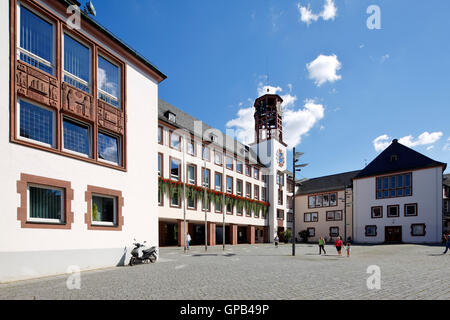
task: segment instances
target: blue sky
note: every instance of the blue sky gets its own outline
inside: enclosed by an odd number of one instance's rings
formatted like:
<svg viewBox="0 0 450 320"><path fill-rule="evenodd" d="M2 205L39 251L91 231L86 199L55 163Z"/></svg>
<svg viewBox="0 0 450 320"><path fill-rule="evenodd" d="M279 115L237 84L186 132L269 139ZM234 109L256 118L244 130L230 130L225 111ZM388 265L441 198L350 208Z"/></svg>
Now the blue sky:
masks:
<svg viewBox="0 0 450 320"><path fill-rule="evenodd" d="M442 0L369 0L311 0L307 1L219 0L168 1L156 0L96 0L95 5L99 22L155 64L168 77L160 86L159 94L161 98L209 124L222 130L229 128L239 129L239 138L252 135L251 108L259 90L268 85L285 99L285 120L288 125L289 141L298 144L296 149L305 153L301 160L310 164L297 177L314 177L359 169L375 158L392 139L397 138L435 160L450 163L450 44L448 32L450 28L450 1ZM381 29L368 29L366 21L372 15L366 12L369 5L377 5L380 10ZM332 10L324 11L325 4ZM308 20L307 14L317 20Z"/></svg>

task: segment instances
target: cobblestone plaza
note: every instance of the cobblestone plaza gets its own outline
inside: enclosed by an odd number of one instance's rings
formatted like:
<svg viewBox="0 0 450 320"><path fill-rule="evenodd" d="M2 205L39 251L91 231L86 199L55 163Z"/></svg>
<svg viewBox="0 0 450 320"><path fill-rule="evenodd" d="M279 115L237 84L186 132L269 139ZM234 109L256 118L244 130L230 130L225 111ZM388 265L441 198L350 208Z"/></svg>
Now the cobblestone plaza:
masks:
<svg viewBox="0 0 450 320"><path fill-rule="evenodd" d="M80 276L80 289L68 289L67 284L68 275L64 275L10 283L0 285L0 299L156 299L179 300L252 300L359 299L380 300L403 299L450 299L450 273L449 264L450 254L442 255L442 246L400 245L352 246L351 258L337 256L335 248L330 245L326 247L327 255L318 256L318 246L311 244L297 244L295 258L291 254L292 245L283 244L276 248L272 245L261 245L249 245L227 246L224 252L221 246L209 247L206 253L204 247L192 247L185 255L182 248L161 248L159 261L155 264L118 267L82 272ZM367 286L367 279L372 275L367 272L368 266L379 266L381 273L381 288L369 290Z"/></svg>

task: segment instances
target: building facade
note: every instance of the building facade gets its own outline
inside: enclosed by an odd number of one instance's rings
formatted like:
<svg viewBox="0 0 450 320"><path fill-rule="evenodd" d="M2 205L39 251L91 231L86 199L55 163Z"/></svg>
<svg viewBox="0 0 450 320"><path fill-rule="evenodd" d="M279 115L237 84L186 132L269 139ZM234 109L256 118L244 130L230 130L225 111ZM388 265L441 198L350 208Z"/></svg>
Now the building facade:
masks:
<svg viewBox="0 0 450 320"><path fill-rule="evenodd" d="M339 236L343 239L352 239L353 235L352 225L353 215L353 197L352 180L360 171L355 171L334 175L321 177L308 180L302 183L296 194L296 232L308 231L308 241L315 242L321 237L328 241L333 241ZM300 238L298 234L296 238Z"/></svg>
<svg viewBox="0 0 450 320"><path fill-rule="evenodd" d="M446 174L443 178L443 232L450 232L450 174Z"/></svg>
<svg viewBox="0 0 450 320"><path fill-rule="evenodd" d="M442 207L443 203L442 188L443 172L447 165L431 159L401 144L397 140L393 140L392 144L377 157L353 179L354 207L353 233L355 242L366 243L437 243L441 241L442 233Z"/></svg>
<svg viewBox="0 0 450 320"><path fill-rule="evenodd" d="M158 145L159 205L158 209L159 225L159 241L161 246L185 246L185 235L190 234L192 245L206 245L230 244L271 242L277 232L280 236L286 228L286 215L287 211L285 162L286 148L283 142L271 137L247 146L224 134L219 130L209 126L164 101L159 100ZM260 111L257 107L262 100L268 105L275 104L279 96L266 95L255 100L255 118L260 119Z"/></svg>
<svg viewBox="0 0 450 320"><path fill-rule="evenodd" d="M77 11L80 16L79 25L74 26L69 22L77 1L56 0L12 0L0 2L1 39L5 45L0 49L1 114L0 139L2 177L0 181L2 212L0 218L0 282L66 272L70 270L104 267L127 263L129 250L134 238L156 245L158 241L157 186L147 182L156 180L156 130L141 130L151 123L156 123L158 114L158 84L166 77L159 70L83 12Z"/></svg>

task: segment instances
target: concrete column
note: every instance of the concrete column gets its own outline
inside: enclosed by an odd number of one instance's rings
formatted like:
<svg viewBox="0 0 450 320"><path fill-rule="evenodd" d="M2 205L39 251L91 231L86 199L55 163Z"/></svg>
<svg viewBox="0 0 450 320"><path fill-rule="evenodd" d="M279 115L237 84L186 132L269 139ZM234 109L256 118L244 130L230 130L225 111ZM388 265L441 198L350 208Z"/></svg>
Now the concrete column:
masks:
<svg viewBox="0 0 450 320"><path fill-rule="evenodd" d="M230 224L229 227L229 237L231 245L236 245L237 243L237 234L238 226L234 224Z"/></svg>
<svg viewBox="0 0 450 320"><path fill-rule="evenodd" d="M184 232L184 220L177 220L178 228L178 246L183 247L184 247L185 243ZM186 227L190 226L189 225L189 224L186 220ZM191 237L192 239L192 234Z"/></svg>

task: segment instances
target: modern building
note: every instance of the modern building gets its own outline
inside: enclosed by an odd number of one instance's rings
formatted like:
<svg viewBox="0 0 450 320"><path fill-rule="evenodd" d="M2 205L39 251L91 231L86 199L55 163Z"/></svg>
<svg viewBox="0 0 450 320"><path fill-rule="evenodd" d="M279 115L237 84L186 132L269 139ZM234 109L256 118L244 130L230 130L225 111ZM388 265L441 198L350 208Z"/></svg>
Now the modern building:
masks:
<svg viewBox="0 0 450 320"><path fill-rule="evenodd" d="M431 159L401 144L396 139L393 143L353 178L354 209L353 214L353 234L355 242L362 243L436 243L441 241L442 234L443 174L446 168L446 164Z"/></svg>
<svg viewBox="0 0 450 320"><path fill-rule="evenodd" d="M353 198L352 179L361 171L354 171L311 179L300 184L296 193L296 224L297 238L299 238L298 232L306 230L309 235L308 241L317 242L320 236L329 241L334 240L339 236L343 239L352 239L353 235L352 223L353 221Z"/></svg>
<svg viewBox="0 0 450 320"><path fill-rule="evenodd" d="M450 232L450 174L445 174L443 178L443 232Z"/></svg>
<svg viewBox="0 0 450 320"><path fill-rule="evenodd" d="M2 170L0 182L2 213L0 217L0 282L66 272L67 270L103 267L126 263L134 238L154 244L158 244L157 185L151 182L157 179L156 149L157 130L142 130L158 121L158 85L166 76L147 60L73 5L81 5L75 0L11 0L0 2L0 38L4 44L0 50L0 148L2 152L0 163ZM79 25L71 24L74 12L79 14Z"/></svg>
<svg viewBox="0 0 450 320"><path fill-rule="evenodd" d="M281 97L267 94L255 100L255 143L248 145L243 144L164 101L159 100L158 137L158 145L159 205L158 209L159 225L159 242L161 246L185 245L185 234L190 233L192 245L207 245L228 244L271 242L277 232L280 236L286 228L287 199L286 166L286 145L282 139Z"/></svg>

